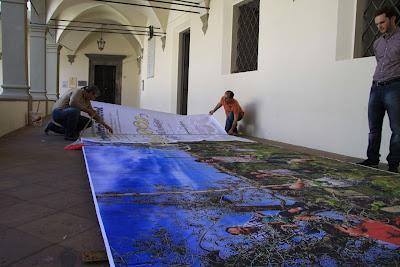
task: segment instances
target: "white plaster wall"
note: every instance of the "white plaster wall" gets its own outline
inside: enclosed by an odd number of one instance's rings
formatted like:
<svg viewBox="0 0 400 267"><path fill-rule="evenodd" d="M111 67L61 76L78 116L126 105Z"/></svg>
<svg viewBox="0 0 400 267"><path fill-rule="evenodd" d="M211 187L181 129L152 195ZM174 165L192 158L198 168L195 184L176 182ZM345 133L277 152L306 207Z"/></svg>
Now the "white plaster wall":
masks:
<svg viewBox="0 0 400 267"><path fill-rule="evenodd" d="M140 107L142 108L155 110L160 111L166 111L170 112L172 108L170 98L171 100L171 87L170 83L172 66L167 64L171 64L171 60L167 59L170 53L170 51L166 49L171 46L167 44L165 50L163 51L161 43L161 39L158 37L153 37L156 38L155 63L154 78L148 78L147 72L148 50L147 52L148 42L147 38L144 43L144 47L145 47L142 64L142 74L141 76L144 81L144 85L141 89L140 100Z"/></svg>
<svg viewBox="0 0 400 267"><path fill-rule="evenodd" d="M63 87L63 81L68 81L70 77L77 77L78 80L83 80L88 81L89 75L89 60L85 54L124 55L128 56L123 60L122 85L122 105L137 107L139 106L139 94L140 78L138 72L138 68L136 60L137 56L136 52L123 35L109 34L103 34L103 39L106 40L106 45L104 51L99 51L97 47L97 39L99 39L99 34L92 34L89 38L85 40L81 47L76 54L74 63L70 64L67 57L67 55L71 53L65 48L62 49L60 55L60 95L70 89Z"/></svg>
<svg viewBox="0 0 400 267"><path fill-rule="evenodd" d="M241 128L248 134L259 137L357 157L364 157L367 144L368 130L367 107L370 85L375 65L375 58L352 59L354 28L355 0L332 0L328 1L314 0L301 1L261 0L260 6L259 66L257 71L234 74L230 74L232 7L236 0L212 0L207 34L203 35L199 15L170 15L167 33L167 44L164 52L160 47L162 42L157 42L156 55L156 69L154 78L145 80L145 90L141 92L141 107L170 112L176 112L178 53L178 33L190 26L191 34L188 114L206 113L215 105L225 90L232 89L247 114ZM386 120L383 134L382 153L386 157L390 133ZM224 123L224 113L220 111L215 115L220 122ZM340 16L344 16L343 21L338 20L338 11ZM348 11L349 6L354 12Z"/></svg>
<svg viewBox="0 0 400 267"><path fill-rule="evenodd" d="M0 101L0 114L2 114L0 117L0 136L4 135L25 126L27 121L27 117L28 103L25 101Z"/></svg>

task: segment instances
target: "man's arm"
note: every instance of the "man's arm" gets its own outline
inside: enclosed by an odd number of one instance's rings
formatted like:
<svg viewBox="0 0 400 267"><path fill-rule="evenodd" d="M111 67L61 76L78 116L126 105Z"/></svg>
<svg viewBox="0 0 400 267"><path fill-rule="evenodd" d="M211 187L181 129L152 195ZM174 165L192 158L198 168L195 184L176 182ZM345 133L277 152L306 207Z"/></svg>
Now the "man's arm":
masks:
<svg viewBox="0 0 400 267"><path fill-rule="evenodd" d="M96 113L94 117L92 117L96 120L95 121L102 125L111 133L113 133L113 129L106 123L104 121L100 116Z"/></svg>
<svg viewBox="0 0 400 267"><path fill-rule="evenodd" d="M219 101L218 103L214 108L214 109L209 112L210 115L214 115L212 114L219 109L222 105Z"/></svg>
<svg viewBox="0 0 400 267"><path fill-rule="evenodd" d="M89 107L84 105L83 102L84 97L83 94L83 90L77 90L73 92L70 98L69 105L71 107L77 108L82 111L88 114L89 114L90 117L94 117L96 113L89 105Z"/></svg>
<svg viewBox="0 0 400 267"><path fill-rule="evenodd" d="M91 105L92 104L89 104L89 108L92 110L93 114L93 116L91 116L94 120L105 127L111 134L113 133L113 129L106 123L104 122L103 118L100 117L96 112Z"/></svg>
<svg viewBox="0 0 400 267"><path fill-rule="evenodd" d="M99 122L101 124L112 134L113 134L113 130L112 127L107 124L103 121Z"/></svg>

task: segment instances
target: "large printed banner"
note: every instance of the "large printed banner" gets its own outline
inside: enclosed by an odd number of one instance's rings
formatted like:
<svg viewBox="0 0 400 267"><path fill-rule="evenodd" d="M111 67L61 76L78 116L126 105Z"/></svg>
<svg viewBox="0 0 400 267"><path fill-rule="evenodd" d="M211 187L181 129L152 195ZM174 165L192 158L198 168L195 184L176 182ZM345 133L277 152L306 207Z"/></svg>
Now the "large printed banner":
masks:
<svg viewBox="0 0 400 267"><path fill-rule="evenodd" d="M82 140L86 141L108 143L166 143L187 142L210 141L245 141L250 142L250 140L227 135L225 131L213 116L205 115L194 115L186 116L135 108L98 102L92 102L92 106L96 109L98 114L113 128L114 134L109 134L101 125L97 125L91 133L86 133Z"/></svg>
<svg viewBox="0 0 400 267"><path fill-rule="evenodd" d="M197 143L123 145L111 144L95 144L84 146L84 154L94 202L109 260L110 266L319 266L325 267L348 266L400 266L400 176L373 169L290 151L262 144L241 142L201 142Z"/></svg>

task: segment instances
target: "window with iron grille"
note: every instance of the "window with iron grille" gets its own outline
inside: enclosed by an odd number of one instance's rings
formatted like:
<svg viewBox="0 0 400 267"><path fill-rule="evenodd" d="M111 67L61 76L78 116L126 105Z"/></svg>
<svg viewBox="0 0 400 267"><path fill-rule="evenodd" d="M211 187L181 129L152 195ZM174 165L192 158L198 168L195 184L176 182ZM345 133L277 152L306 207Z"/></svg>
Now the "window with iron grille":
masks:
<svg viewBox="0 0 400 267"><path fill-rule="evenodd" d="M259 10L260 0L246 0L234 6L233 15L233 20L232 61L231 72L234 73L258 70L258 53L259 31Z"/></svg>
<svg viewBox="0 0 400 267"><path fill-rule="evenodd" d="M400 0L366 0L362 1L359 1L358 8L362 8L362 13L363 27L361 39L361 44L360 51L355 51L356 57L364 57L374 56L373 46L374 42L380 35L380 33L377 28L375 24L375 12L379 9L386 6L394 8L397 18L400 18ZM399 20L397 20L397 24L399 24Z"/></svg>

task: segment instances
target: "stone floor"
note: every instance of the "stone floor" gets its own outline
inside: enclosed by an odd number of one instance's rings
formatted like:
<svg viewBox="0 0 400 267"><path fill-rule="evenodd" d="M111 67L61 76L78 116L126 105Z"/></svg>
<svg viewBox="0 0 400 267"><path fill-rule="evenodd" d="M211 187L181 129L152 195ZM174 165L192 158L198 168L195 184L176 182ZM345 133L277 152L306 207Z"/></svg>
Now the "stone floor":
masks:
<svg viewBox="0 0 400 267"><path fill-rule="evenodd" d="M81 252L104 250L104 246L93 203L83 157L81 151L64 151L63 147L71 142L64 141L62 137L53 135L49 136L44 135L42 128L27 127L0 138L0 266L108 266L108 262L97 264L84 264L81 259Z"/></svg>
<svg viewBox="0 0 400 267"><path fill-rule="evenodd" d="M82 151L64 151L63 147L70 143L63 140L61 136L52 135L48 136L44 135L43 128L26 127L0 138L0 266L108 266L108 263L92 264L84 264L81 259L81 252L104 250L104 246L95 212L83 157ZM334 154L257 139L259 141L281 146L294 150L353 162L359 160Z"/></svg>

